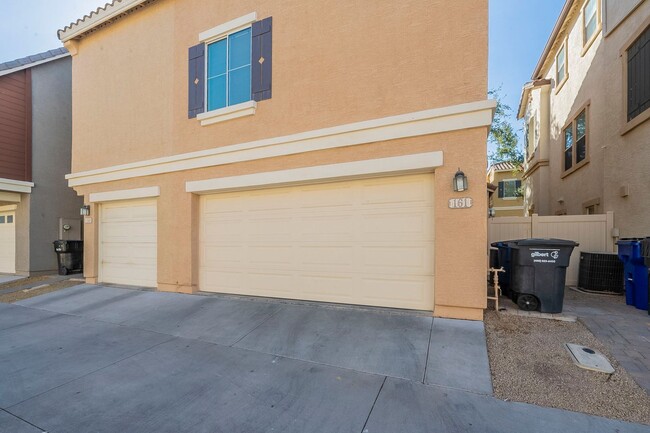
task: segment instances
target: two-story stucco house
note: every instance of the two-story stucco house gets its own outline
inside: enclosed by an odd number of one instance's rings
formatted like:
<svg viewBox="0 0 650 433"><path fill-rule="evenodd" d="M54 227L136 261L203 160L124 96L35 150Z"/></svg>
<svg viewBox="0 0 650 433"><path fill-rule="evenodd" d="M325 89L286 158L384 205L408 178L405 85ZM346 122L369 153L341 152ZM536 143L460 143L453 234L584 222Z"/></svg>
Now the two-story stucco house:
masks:
<svg viewBox="0 0 650 433"><path fill-rule="evenodd" d="M509 162L502 162L493 164L488 168L487 177L487 183L495 187L489 191L489 215L493 217L510 216L524 216L524 211L523 198L521 189L522 183L521 179L522 173L521 167Z"/></svg>
<svg viewBox="0 0 650 433"><path fill-rule="evenodd" d="M73 58L73 160L69 183L90 208L85 225L85 277L88 282L128 284L186 293L201 291L425 310L439 316L481 319L485 301L486 199L484 189L487 135L495 104L487 99L487 0L462 0L451 2L423 0L356 2L276 0L245 2L230 0L117 0L58 32ZM459 167L465 173L470 187L457 192L451 184Z"/></svg>
<svg viewBox="0 0 650 433"><path fill-rule="evenodd" d="M65 49L60 48L0 64L0 273L28 275L57 271L57 261L52 242L59 238L78 239L82 236L79 210L84 201L67 186L64 176L70 170L71 150L71 58Z"/></svg>
<svg viewBox="0 0 650 433"><path fill-rule="evenodd" d="M616 228L612 234L624 237L650 235L650 120L650 2L639 0L567 0L532 76L532 81L524 86L518 115L526 121L527 156L525 167L525 206L529 214L552 215L614 212Z"/></svg>

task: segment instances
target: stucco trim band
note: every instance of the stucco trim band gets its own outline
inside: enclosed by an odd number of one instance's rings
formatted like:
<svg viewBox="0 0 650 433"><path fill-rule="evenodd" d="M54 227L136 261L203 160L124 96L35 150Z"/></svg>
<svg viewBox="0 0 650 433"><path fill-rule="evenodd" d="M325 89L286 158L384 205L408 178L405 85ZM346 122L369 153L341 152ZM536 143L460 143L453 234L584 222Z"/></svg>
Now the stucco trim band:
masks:
<svg viewBox="0 0 650 433"><path fill-rule="evenodd" d="M156 197L160 196L160 187L157 186L153 187L149 187L124 190L119 190L97 193L89 193L89 202L93 203L96 202L104 202L120 200L124 200L145 198Z"/></svg>
<svg viewBox="0 0 650 433"><path fill-rule="evenodd" d="M33 182L20 181L11 179L0 178L0 191L14 192L19 193L31 193L31 191L34 186Z"/></svg>
<svg viewBox="0 0 650 433"><path fill-rule="evenodd" d="M402 156L317 166L252 174L186 182L186 192L204 194L267 187L277 187L305 183L312 183L348 180L360 178L423 172L430 172L443 165L443 155L442 151L414 154Z"/></svg>
<svg viewBox="0 0 650 433"><path fill-rule="evenodd" d="M15 205L10 205L0 206L0 212L14 211L17 210L17 205L13 204ZM1 201L2 201L1 197L0 200Z"/></svg>
<svg viewBox="0 0 650 433"><path fill-rule="evenodd" d="M479 101L359 122L289 135L165 157L65 175L70 187L166 173L288 155L369 143L487 126L491 124L496 102L492 100Z"/></svg>

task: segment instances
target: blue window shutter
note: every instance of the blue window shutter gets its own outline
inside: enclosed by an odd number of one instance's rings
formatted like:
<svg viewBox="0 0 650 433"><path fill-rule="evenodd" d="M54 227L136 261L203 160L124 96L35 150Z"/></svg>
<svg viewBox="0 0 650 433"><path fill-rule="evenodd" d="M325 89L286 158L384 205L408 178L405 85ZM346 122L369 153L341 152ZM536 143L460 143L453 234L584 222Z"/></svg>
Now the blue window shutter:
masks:
<svg viewBox="0 0 650 433"><path fill-rule="evenodd" d="M272 16L259 21L252 23L252 62L251 81L252 97L255 101L259 101L271 98L272 82Z"/></svg>
<svg viewBox="0 0 650 433"><path fill-rule="evenodd" d="M504 196L504 182L502 181L500 182L498 182L498 196L499 198L503 198Z"/></svg>
<svg viewBox="0 0 650 433"><path fill-rule="evenodd" d="M188 118L195 118L200 113L205 111L204 97L205 91L205 45L202 43L189 48L188 93Z"/></svg>

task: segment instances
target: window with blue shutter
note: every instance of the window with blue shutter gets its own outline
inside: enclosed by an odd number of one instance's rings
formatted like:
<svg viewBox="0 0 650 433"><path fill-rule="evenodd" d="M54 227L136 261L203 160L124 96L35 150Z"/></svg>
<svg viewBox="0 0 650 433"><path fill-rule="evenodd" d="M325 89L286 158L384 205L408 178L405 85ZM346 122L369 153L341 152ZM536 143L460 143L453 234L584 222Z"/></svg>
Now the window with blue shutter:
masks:
<svg viewBox="0 0 650 433"><path fill-rule="evenodd" d="M272 16L254 23L250 27L228 34L220 39L192 47L189 52L188 117L192 118L203 112L207 112L246 102L251 100L260 101L271 98L272 44Z"/></svg>

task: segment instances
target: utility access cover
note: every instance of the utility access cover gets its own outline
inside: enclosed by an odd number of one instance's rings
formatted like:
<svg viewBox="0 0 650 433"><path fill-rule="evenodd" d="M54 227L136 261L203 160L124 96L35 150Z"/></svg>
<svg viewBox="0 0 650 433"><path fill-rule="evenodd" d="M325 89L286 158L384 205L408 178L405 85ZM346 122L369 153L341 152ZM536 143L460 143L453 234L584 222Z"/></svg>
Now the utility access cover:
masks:
<svg viewBox="0 0 650 433"><path fill-rule="evenodd" d="M615 371L610 363L604 355L590 348L580 345L567 343L565 345L572 357L576 365L582 368L595 371L611 374Z"/></svg>

